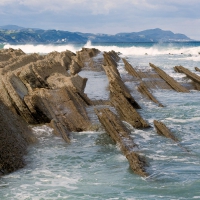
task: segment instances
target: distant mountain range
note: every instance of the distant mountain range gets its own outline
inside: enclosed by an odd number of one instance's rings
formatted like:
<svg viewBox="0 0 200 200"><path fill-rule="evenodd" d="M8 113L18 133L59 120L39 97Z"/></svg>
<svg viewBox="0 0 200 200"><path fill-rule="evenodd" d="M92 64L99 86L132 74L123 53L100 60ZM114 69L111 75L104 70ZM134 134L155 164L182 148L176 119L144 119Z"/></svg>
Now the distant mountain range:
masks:
<svg viewBox="0 0 200 200"><path fill-rule="evenodd" d="M27 28L21 27L14 25L7 25L5 26L0 26L0 43L20 44L29 43L59 43L85 43L89 40L94 43L113 42L174 42L191 41L193 40L183 34L175 34L170 31L165 31L158 28L146 30L138 32L124 33L119 33L114 35L104 34L80 33L82 32L71 32L59 30L45 30L34 28Z"/></svg>

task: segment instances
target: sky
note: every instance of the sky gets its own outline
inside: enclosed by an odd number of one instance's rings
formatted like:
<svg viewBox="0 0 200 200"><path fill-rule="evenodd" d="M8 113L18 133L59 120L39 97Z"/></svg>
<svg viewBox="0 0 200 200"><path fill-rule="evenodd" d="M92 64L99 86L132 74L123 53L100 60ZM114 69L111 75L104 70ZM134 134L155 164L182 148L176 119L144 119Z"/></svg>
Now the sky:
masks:
<svg viewBox="0 0 200 200"><path fill-rule="evenodd" d="M75 32L94 33L99 33L114 34L124 32L136 32L148 29L159 28L165 30L169 30L175 33L182 33L193 39L200 40L200 0L122 0L0 0L0 26L7 25L16 25L28 28L33 28L50 29L63 30Z"/></svg>

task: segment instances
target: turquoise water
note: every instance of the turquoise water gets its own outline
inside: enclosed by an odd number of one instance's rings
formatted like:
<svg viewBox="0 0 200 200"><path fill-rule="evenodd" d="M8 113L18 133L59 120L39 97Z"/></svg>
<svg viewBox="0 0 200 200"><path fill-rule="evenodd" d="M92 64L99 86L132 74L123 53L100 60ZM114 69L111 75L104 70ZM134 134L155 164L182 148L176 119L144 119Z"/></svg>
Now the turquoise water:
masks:
<svg viewBox="0 0 200 200"><path fill-rule="evenodd" d="M145 130L140 130L132 129L132 136L135 142L139 146L138 152L146 157L149 164L148 171L150 176L146 178L142 178L132 173L129 167L128 162L119 150L118 146L114 144L105 132L91 132L73 133L71 143L67 144L60 138L53 136L52 130L45 126L35 127L34 131L39 140L38 144L29 147L28 152L25 158L27 163L26 167L11 174L0 178L0 199L25 199L30 200L45 199L66 199L73 200L82 199L86 200L101 199L123 200L158 199L200 199L200 130L199 126L200 122L200 92L194 90L187 94L183 94L172 91L164 90L153 90L153 94L166 107L162 108L158 107L153 103L143 97L137 92L135 83L127 82L126 84L131 90L134 97L143 108L140 113L152 126L152 128ZM160 67L177 80L187 83L189 80L185 79L183 75L175 73L172 68L176 65L182 65L194 72L194 66L200 67L200 43L148 44L95 44L87 43L85 47L95 47L105 51L113 49L122 53L120 57L126 57L132 65L144 69L148 69L148 63L151 62ZM100 72L81 72L81 75L89 78L87 86L85 91L90 98L104 99L108 98L107 85L107 80L105 75ZM172 131L180 141L178 144L170 140L157 135L153 127L153 119L163 121ZM41 50L51 51L54 45L39 46L24 45L20 48L28 53ZM128 77L121 61L119 64L119 70L123 78ZM75 51L80 49L80 46L75 46L71 45L70 48ZM57 51L67 47L65 46L56 46ZM19 46L9 46L13 48L19 48Z"/></svg>

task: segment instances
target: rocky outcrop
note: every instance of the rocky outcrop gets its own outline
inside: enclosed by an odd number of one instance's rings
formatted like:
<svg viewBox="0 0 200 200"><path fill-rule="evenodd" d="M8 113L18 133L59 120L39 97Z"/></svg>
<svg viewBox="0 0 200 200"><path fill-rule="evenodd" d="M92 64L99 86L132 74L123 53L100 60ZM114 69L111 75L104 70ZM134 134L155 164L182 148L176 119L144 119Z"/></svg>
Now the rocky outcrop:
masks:
<svg viewBox="0 0 200 200"><path fill-rule="evenodd" d="M134 77L139 78L141 78L137 72L132 66L131 64L130 66L130 62L129 64L127 60L123 58L122 61L123 59L124 65L124 66L127 72Z"/></svg>
<svg viewBox="0 0 200 200"><path fill-rule="evenodd" d="M195 67L195 70L199 72L200 72L200 69L197 67Z"/></svg>
<svg viewBox="0 0 200 200"><path fill-rule="evenodd" d="M117 53L113 50L112 50L108 52L109 56L112 57L113 60L115 60L115 62L119 62L121 58L119 57L118 53Z"/></svg>
<svg viewBox="0 0 200 200"><path fill-rule="evenodd" d="M183 92L187 93L190 91L188 90L182 86L176 81L162 70L158 67L151 63L148 64L158 73L160 77L168 83L171 87L173 89L178 92Z"/></svg>
<svg viewBox="0 0 200 200"><path fill-rule="evenodd" d="M16 57L16 56L8 60L9 61L0 62L0 68L3 68L2 71L3 74L9 72L9 71L13 71L28 64L32 62L36 62L36 61L44 59L44 56L39 55L35 53L35 54L26 55L26 54L19 56Z"/></svg>
<svg viewBox="0 0 200 200"><path fill-rule="evenodd" d="M82 69L83 68L87 70L102 71L101 65L103 61L98 64L98 59L97 61L93 58L96 56L101 52L97 49L93 48L82 48L82 50L77 52L75 56L72 56L72 62L69 68L70 68L70 74L73 75L74 75L81 71Z"/></svg>
<svg viewBox="0 0 200 200"><path fill-rule="evenodd" d="M103 57L104 55L104 66L110 66L110 70L112 70L112 74L113 73L120 77L120 76L119 72L117 68L117 64L116 60L112 57L111 57L109 53L105 52L104 51ZM104 69L105 71L105 68Z"/></svg>
<svg viewBox="0 0 200 200"><path fill-rule="evenodd" d="M56 51L44 57L36 54L27 55L18 57L22 59L20 59L14 63L6 66L1 70L0 85L1 92L0 98L14 113L19 115L30 124L34 124L49 123L54 129L56 134L62 136L67 141L69 141L69 132L74 131L79 131L88 130L91 125L86 112L85 107L93 104L84 92L87 80L86 78L83 78L78 75L70 76L67 71L69 65L70 59L74 54L68 51L60 53L62 54L60 56Z"/></svg>
<svg viewBox="0 0 200 200"><path fill-rule="evenodd" d="M189 70L185 68L182 66L175 66L174 69L176 72L183 73L195 83L196 89L200 90L200 76L196 75L198 74L193 73Z"/></svg>
<svg viewBox="0 0 200 200"><path fill-rule="evenodd" d="M7 49L1 49L0 52L0 62L5 61L7 61L12 58L20 56L25 54L21 49L15 50L11 48Z"/></svg>
<svg viewBox="0 0 200 200"><path fill-rule="evenodd" d="M134 144L133 140L130 136L130 132L128 130L117 116L112 112L108 109L107 108L98 110L96 110L96 113L101 123L105 129L106 131L113 140L120 145L121 150L128 160L130 165L130 167L133 171L135 173L139 175L144 177L148 175L145 169L146 165L145 159L137 153L133 151L135 150L136 144Z"/></svg>
<svg viewBox="0 0 200 200"><path fill-rule="evenodd" d="M109 54L105 54L104 57L108 65L103 67L106 73L109 80L109 86L111 103L116 109L118 112L122 120L124 120L131 124L133 127L138 128L144 128L149 127L149 124L144 120L143 119L136 110L136 109L140 108L139 104L136 102L125 85L121 78L115 62L112 58L110 58Z"/></svg>
<svg viewBox="0 0 200 200"><path fill-rule="evenodd" d="M14 114L0 101L0 175L6 174L6 173L14 171L24 166L25 163L23 157L25 155L27 146L29 144L36 142L36 139L32 134L31 130L29 129L27 124L18 116Z"/></svg>
<svg viewBox="0 0 200 200"><path fill-rule="evenodd" d="M57 51L52 52L45 56L47 57L44 57L48 60L53 60L61 64L61 66L65 67L66 70L70 70L69 69L72 59L72 57L76 55L77 54L75 54L72 52L68 50L61 52L55 52Z"/></svg>
<svg viewBox="0 0 200 200"><path fill-rule="evenodd" d="M37 121L41 120L41 124L46 118L46 122L49 123L52 128L54 128L54 133L61 136L68 142L70 141L69 136L69 132L73 131L78 132L88 130L91 124L87 115L85 108L87 104L79 94L80 93L73 91L71 87L65 88L64 87L59 89L38 89L34 91L25 97L24 100L29 109L34 116Z"/></svg>
<svg viewBox="0 0 200 200"><path fill-rule="evenodd" d="M169 138L176 142L178 142L178 140L171 132L166 126L165 124L159 121L154 120L154 125L156 129L158 134L165 137Z"/></svg>
<svg viewBox="0 0 200 200"><path fill-rule="evenodd" d="M138 91L143 94L149 99L155 103L158 104L159 107L164 107L154 96L150 93L144 82L143 83L142 81L138 87Z"/></svg>

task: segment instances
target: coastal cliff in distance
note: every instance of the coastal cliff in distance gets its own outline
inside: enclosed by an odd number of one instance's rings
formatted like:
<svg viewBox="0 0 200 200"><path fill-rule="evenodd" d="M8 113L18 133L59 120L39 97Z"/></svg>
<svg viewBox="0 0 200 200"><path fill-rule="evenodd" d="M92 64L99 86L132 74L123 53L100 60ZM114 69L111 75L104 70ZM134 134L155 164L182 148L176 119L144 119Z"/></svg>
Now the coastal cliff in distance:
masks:
<svg viewBox="0 0 200 200"><path fill-rule="evenodd" d="M126 33L119 33L114 35L104 34L95 34L89 33L73 32L58 30L46 30L30 28L25 28L13 25L8 25L6 26L0 26L0 43L8 43L12 44L27 43L66 43L85 43L89 40L94 43L113 42L176 42L191 41L193 40L183 34L176 34L170 31L165 31L158 28L146 30L138 32Z"/></svg>

